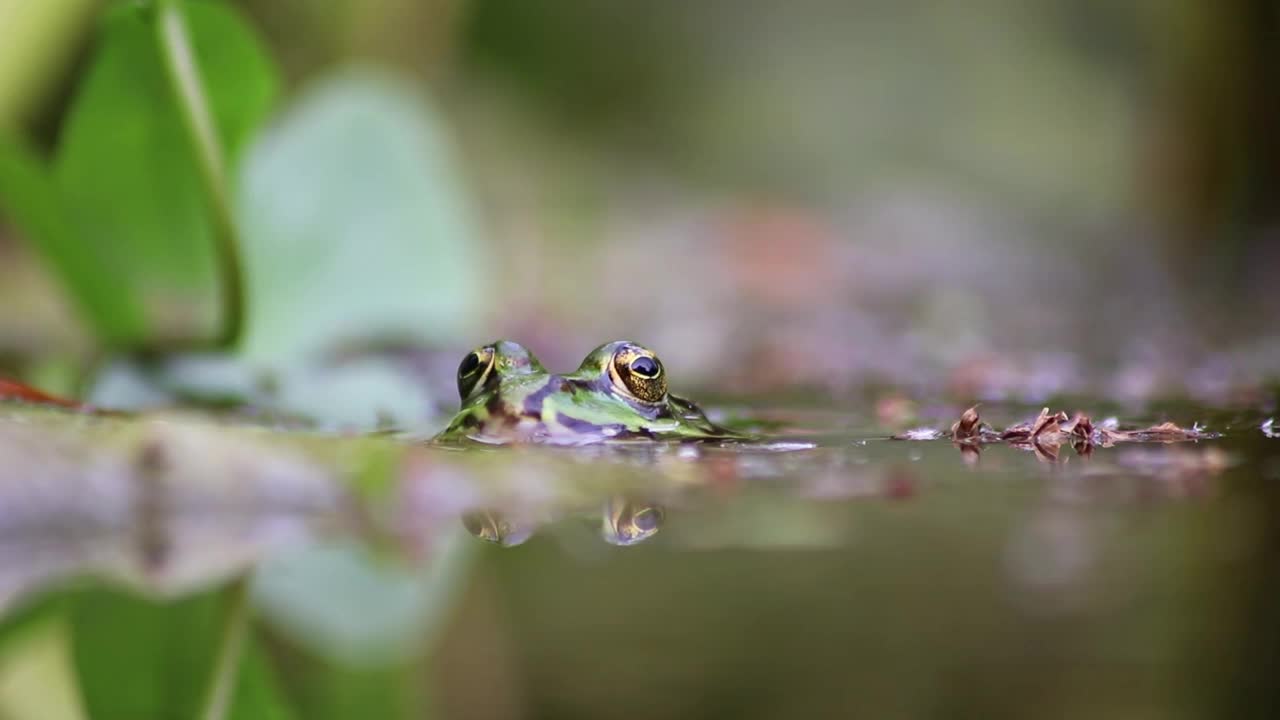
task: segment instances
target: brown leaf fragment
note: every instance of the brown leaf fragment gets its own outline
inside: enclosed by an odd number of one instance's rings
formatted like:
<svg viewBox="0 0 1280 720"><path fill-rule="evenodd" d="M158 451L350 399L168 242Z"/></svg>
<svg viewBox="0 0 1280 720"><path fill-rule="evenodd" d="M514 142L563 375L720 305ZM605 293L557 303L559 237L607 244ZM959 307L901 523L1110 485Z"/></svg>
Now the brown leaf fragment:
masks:
<svg viewBox="0 0 1280 720"><path fill-rule="evenodd" d="M1129 440L1164 442L1175 442L1201 439L1214 436L1212 434L1206 433L1197 426L1190 428L1183 428L1172 422L1167 422L1144 429L1128 431Z"/></svg>
<svg viewBox="0 0 1280 720"><path fill-rule="evenodd" d="M1096 441L1098 445L1105 448L1109 448L1118 442L1127 442L1132 439L1129 432L1110 427L1101 426L1097 428L1096 437Z"/></svg>
<svg viewBox="0 0 1280 720"><path fill-rule="evenodd" d="M952 425L950 432L953 440L957 441L964 440L968 440L980 438L981 434L981 427L980 416L975 405L964 411L958 421Z"/></svg>
<svg viewBox="0 0 1280 720"><path fill-rule="evenodd" d="M1064 412L1051 413L1047 407L1042 409L1035 421L1031 423L1019 423L1008 428L1000 435L1000 439L1014 441L1058 435L1060 429L1060 423L1068 419Z"/></svg>
<svg viewBox="0 0 1280 720"><path fill-rule="evenodd" d="M1062 427L1062 431L1067 433L1078 441L1092 443L1094 428L1091 418L1083 412L1077 412L1076 414L1068 424Z"/></svg>
<svg viewBox="0 0 1280 720"><path fill-rule="evenodd" d="M1027 440L1031 435L1033 423L1022 422L1009 427L1000 433L999 439L1015 442Z"/></svg>
<svg viewBox="0 0 1280 720"><path fill-rule="evenodd" d="M971 441L957 440L953 442L953 446L960 452L962 460L966 466L973 467L977 465L980 459L982 449L982 445Z"/></svg>
<svg viewBox="0 0 1280 720"><path fill-rule="evenodd" d="M1043 408L1032 430L1031 435L1036 438L1046 435L1053 435L1059 433L1060 423L1067 421L1067 415L1061 411L1050 415L1048 408Z"/></svg>
<svg viewBox="0 0 1280 720"><path fill-rule="evenodd" d="M83 409L86 407L74 401L51 395L33 387L0 377L0 401L14 401L61 407L69 409Z"/></svg>
<svg viewBox="0 0 1280 720"><path fill-rule="evenodd" d="M1030 444L1031 448L1039 462L1044 463L1056 463L1059 459L1060 444L1056 442L1043 442L1037 438L1032 440Z"/></svg>
<svg viewBox="0 0 1280 720"><path fill-rule="evenodd" d="M1099 427L1096 432L1097 442L1105 448L1121 442L1155 442L1168 443L1209 439L1218 437L1217 433L1208 432L1195 425L1188 429L1171 422L1166 422L1147 428L1127 430Z"/></svg>

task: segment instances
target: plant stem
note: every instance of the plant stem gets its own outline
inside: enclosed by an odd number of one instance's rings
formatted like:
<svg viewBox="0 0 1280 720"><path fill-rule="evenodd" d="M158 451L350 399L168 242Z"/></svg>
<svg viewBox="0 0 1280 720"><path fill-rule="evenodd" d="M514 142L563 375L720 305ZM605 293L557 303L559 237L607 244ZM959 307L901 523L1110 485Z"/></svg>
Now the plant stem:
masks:
<svg viewBox="0 0 1280 720"><path fill-rule="evenodd" d="M248 575L241 575L226 589L227 603L215 662L198 717L202 720L223 720L227 715L239 675L240 662L249 623Z"/></svg>
<svg viewBox="0 0 1280 720"><path fill-rule="evenodd" d="M201 80L185 18L178 0L158 0L156 8L156 33L168 80L194 149L196 162L213 216L215 253L218 269L221 310L220 330L214 344L220 347L232 347L238 340L243 328L243 273L238 233L231 206L224 156L203 84Z"/></svg>

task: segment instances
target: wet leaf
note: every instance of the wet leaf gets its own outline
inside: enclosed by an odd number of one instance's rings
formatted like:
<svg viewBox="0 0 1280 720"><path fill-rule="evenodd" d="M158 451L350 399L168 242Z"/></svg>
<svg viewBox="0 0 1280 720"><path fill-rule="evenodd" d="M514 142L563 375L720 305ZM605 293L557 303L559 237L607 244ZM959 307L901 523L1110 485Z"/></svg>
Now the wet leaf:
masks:
<svg viewBox="0 0 1280 720"><path fill-rule="evenodd" d="M57 232L42 248L105 342L129 344L160 338L205 339L215 333L217 293L210 214L184 126L168 86L156 36L147 13L128 3L107 13L93 58L68 112L52 166L61 209L67 213L74 238ZM219 2L188 2L183 4L201 75L224 150L232 165L254 129L263 122L277 92L277 74L258 40L236 11ZM100 311L93 305L106 295L120 295Z"/></svg>

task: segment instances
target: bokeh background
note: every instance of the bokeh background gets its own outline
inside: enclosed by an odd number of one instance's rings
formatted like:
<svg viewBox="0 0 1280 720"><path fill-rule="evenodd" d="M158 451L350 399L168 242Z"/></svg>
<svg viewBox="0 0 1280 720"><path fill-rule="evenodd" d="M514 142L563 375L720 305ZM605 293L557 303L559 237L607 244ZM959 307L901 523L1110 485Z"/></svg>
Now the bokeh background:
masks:
<svg viewBox="0 0 1280 720"><path fill-rule="evenodd" d="M675 388L746 415L776 410L879 436L978 402L1080 406L1158 422L1172 406L1252 429L1273 412L1280 359L1280 56L1280 8L1267 0L728 1L240 0L183 2L225 154L227 203L243 259L243 331L225 336L226 276L216 259L217 209L201 185L148 23L151 1L0 0L0 373L105 407L229 409L320 428L437 430L456 405L454 370L467 349L503 336L526 344L553 370L571 370L594 345L624 337L647 344L663 358ZM951 447L853 446L807 461L726 460L689 483L713 499L679 507L655 542L614 555L582 521L591 508L517 549L474 547L422 576L341 548L263 571L258 603L251 669L267 662L297 717L824 716L852 706L879 717L1267 717L1274 706L1278 460L1260 436L1228 446L1231 458L1148 454L1092 465L1093 476L1041 475L1027 453L988 451L982 475L967 474ZM0 717L50 717L49 697L110 697L115 671L182 638L211 636L220 596L205 593L165 605L97 589L69 603L68 620L0 630ZM95 662L97 688L70 688L66 646ZM184 672L153 667L152 682L189 691ZM181 655L198 676L209 660Z"/></svg>
<svg viewBox="0 0 1280 720"><path fill-rule="evenodd" d="M391 166L367 140L342 140L350 128L312 129L330 154L305 172L343 172L355 187L365 171L402 191L393 197L365 183L366 216L310 245L302 238L276 273L285 277L333 255L394 256L407 235L427 251L404 256L426 267L392 275L375 263L311 278L315 292L272 275L263 293L306 297L248 328L251 348L301 314L323 317L343 295L387 295L383 306L407 306L397 321L334 320L321 347L376 338L448 350L440 376L461 349L502 335L523 341L555 368L567 367L608 337L631 337L656 347L684 382L737 392L817 390L824 394L880 383L1035 401L1056 392L1083 391L1135 399L1186 391L1221 402L1250 391L1277 363L1276 308L1269 286L1280 267L1276 238L1279 94L1274 69L1275 9L1261 0L1226 3L983 2L961 8L934 2L652 3L641 11L627 3L331 2L234 2L277 63L280 87L267 118L266 138L303 135L307 103L363 105L380 134L404 132L381 147L391 156L416 143L433 167ZM60 0L37 9L4 4L7 31L0 96L0 121L53 152L93 52L98 4ZM9 224L3 236L6 308L1 349L10 362L86 348L86 331L76 311ZM323 191L356 197L354 188L309 186L290 177L286 188L261 179L267 212L315 214L289 232L323 234ZM265 151L252 153L245 176L269 176ZM208 310L210 287L177 289ZM417 285L418 304L393 298L399 285Z"/></svg>

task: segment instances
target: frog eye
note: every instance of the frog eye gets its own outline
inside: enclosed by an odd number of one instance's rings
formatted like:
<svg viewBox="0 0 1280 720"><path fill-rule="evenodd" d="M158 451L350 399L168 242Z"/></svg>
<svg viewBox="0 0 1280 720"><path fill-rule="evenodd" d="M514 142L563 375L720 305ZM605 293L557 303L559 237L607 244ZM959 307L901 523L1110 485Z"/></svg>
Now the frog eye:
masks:
<svg viewBox="0 0 1280 720"><path fill-rule="evenodd" d="M662 509L655 506L650 506L640 510L633 515L631 523L634 528L641 533L651 533L656 531L661 525L663 518Z"/></svg>
<svg viewBox="0 0 1280 720"><path fill-rule="evenodd" d="M618 350L614 356L610 373L616 386L627 395L646 403L659 403L666 397L667 387L662 364L653 353L643 348L628 345Z"/></svg>
<svg viewBox="0 0 1280 720"><path fill-rule="evenodd" d="M603 514L602 535L607 542L615 545L628 546L637 544L655 535L664 523L664 509L657 505L640 502L633 502L624 497L614 496L606 501Z"/></svg>
<svg viewBox="0 0 1280 720"><path fill-rule="evenodd" d="M466 377L472 375L479 367L481 361L479 356L475 351L466 356L460 365L458 373L459 377Z"/></svg>
<svg viewBox="0 0 1280 720"><path fill-rule="evenodd" d="M492 347L486 346L473 351L463 358L458 368L457 379L459 394L462 400L467 400L477 388L483 387L485 378L489 375L494 363L495 355Z"/></svg>

